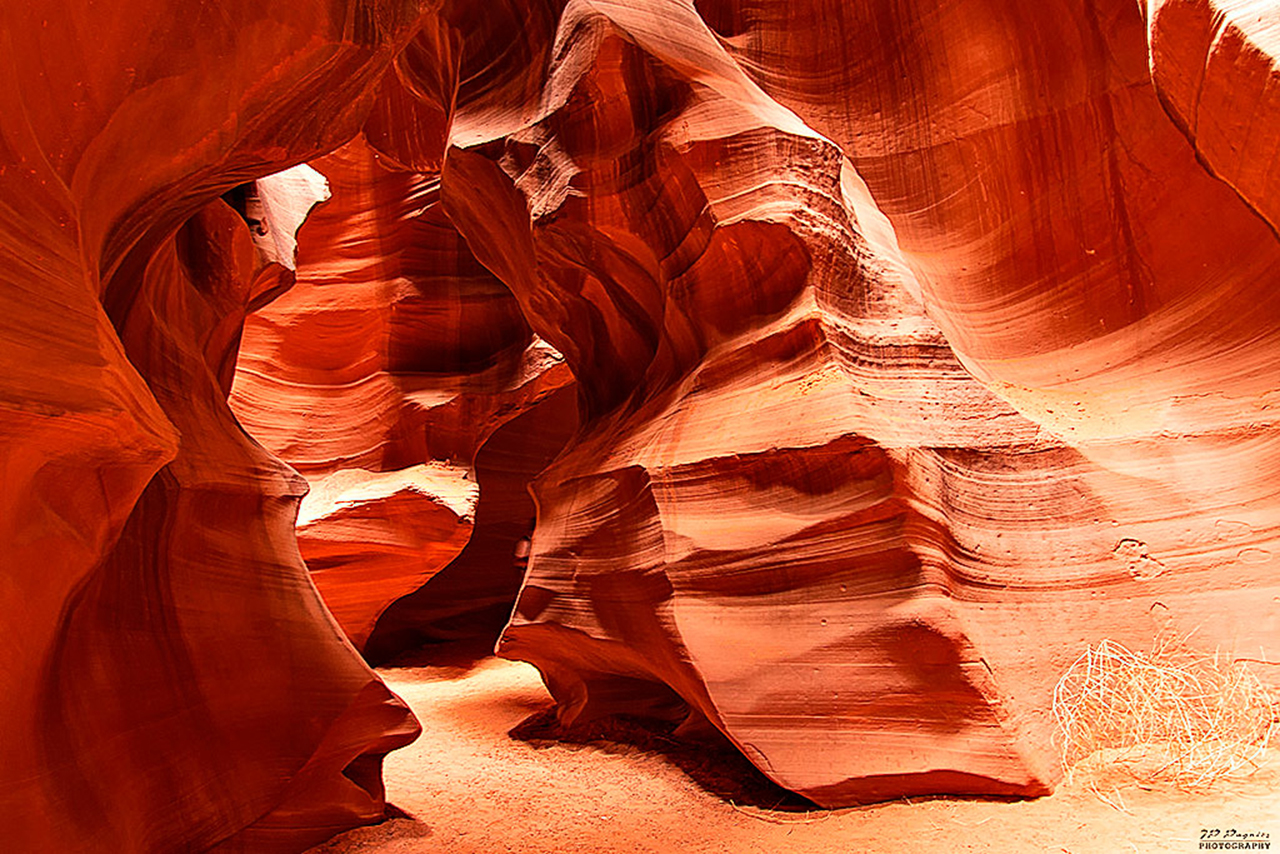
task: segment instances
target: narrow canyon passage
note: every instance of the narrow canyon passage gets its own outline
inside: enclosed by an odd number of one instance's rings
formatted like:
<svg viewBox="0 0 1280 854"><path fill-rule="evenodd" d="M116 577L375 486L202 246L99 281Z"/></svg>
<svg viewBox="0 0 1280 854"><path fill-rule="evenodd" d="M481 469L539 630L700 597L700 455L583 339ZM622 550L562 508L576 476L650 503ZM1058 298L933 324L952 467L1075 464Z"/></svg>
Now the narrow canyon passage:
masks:
<svg viewBox="0 0 1280 854"><path fill-rule="evenodd" d="M1279 834L1272 742L1280 724L1280 261L1277 109L1280 3L1225 0L231 0L210 3L0 1L0 689L0 846L20 852L301 852L307 850L583 851L756 850L1189 850L1199 829Z"/></svg>

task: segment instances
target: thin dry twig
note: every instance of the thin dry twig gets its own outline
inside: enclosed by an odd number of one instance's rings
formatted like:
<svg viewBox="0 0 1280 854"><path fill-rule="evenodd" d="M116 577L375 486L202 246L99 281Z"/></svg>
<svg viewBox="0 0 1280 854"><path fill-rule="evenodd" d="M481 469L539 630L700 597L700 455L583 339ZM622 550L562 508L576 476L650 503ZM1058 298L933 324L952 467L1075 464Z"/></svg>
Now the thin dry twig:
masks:
<svg viewBox="0 0 1280 854"><path fill-rule="evenodd" d="M1062 761L1070 779L1076 771L1090 771L1091 788L1102 800L1126 812L1117 788L1112 799L1103 796L1095 782L1108 771L1120 771L1134 781L1145 783L1169 782L1186 791L1201 791L1225 778L1253 773L1258 769L1276 728L1276 708L1267 692L1246 662L1215 652L1211 654L1192 648L1184 637L1162 631L1147 652L1136 652L1108 639L1088 648L1070 667L1054 688L1053 711L1059 727Z"/></svg>
<svg viewBox="0 0 1280 854"><path fill-rule="evenodd" d="M805 818L799 818L789 819L765 814L746 809L736 804L733 800L728 800L729 805L737 812L757 820L780 825L811 824L824 821L831 817L832 812L826 812L816 817L809 817L810 813L806 811Z"/></svg>

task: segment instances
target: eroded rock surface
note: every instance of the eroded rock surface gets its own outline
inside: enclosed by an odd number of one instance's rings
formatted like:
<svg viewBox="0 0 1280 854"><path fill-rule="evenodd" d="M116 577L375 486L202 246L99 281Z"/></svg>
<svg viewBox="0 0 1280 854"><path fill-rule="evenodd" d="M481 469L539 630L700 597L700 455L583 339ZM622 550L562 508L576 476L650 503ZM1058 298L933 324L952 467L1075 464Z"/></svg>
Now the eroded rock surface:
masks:
<svg viewBox="0 0 1280 854"><path fill-rule="evenodd" d="M473 251L512 286L533 328L564 352L586 394L586 434L537 481L539 520L529 577L501 650L539 664L569 717L652 704L655 712L709 719L774 779L827 805L931 790L1034 794L1056 780L1047 710L1053 682L1085 640L1118 635L1141 645L1165 618L1234 650L1269 649L1280 635L1273 603L1277 503L1266 472L1277 450L1274 420L1277 243L1256 202L1207 171L1150 79L1148 56L1176 65L1179 54L1151 52L1142 9L1124 4L913 3L889 9L872 3L570 3L558 20L543 98L530 101L519 124L486 137L476 121L446 156L442 196ZM1132 561L1115 559L1129 541L1143 544Z"/></svg>
<svg viewBox="0 0 1280 854"><path fill-rule="evenodd" d="M306 479L315 490L297 539L342 629L373 656L507 622L498 651L538 665L567 719L626 710L717 728L775 781L826 806L922 793L1037 794L1057 780L1049 711L1053 684L1086 643L1107 636L1136 648L1165 626L1239 655L1274 661L1280 643L1278 351L1273 12L1245 2L709 0L345 3L233 4L207 20L152 2L125 26L58 3L4 7L0 68L0 298L4 314L0 532L12 570L0 592L5 627L0 798L23 850L287 849L380 813L379 755L413 734L405 712L347 647L307 581L289 528ZM287 269L296 210L316 183L255 180L307 160L332 193L297 231L297 276ZM527 575L517 554L536 513Z"/></svg>
<svg viewBox="0 0 1280 854"><path fill-rule="evenodd" d="M320 592L354 644L362 651L380 617L397 599L419 590L439 607L445 637L471 633L496 638L514 603L522 574L513 572L513 544L531 529L532 509L504 506L564 443L565 429L548 452L530 438L526 450L539 463L517 481L481 483L477 459L495 431L573 382L561 355L531 332L509 290L475 259L440 204L440 176L408 169L372 146L379 137L367 128L360 137L311 165L329 180L331 198L316 208L300 230L297 281L289 292L247 318L231 403L245 430L307 478L313 488L299 520L299 543ZM397 643L385 635L372 658L384 658L432 635L433 617L423 612ZM576 413L560 406L555 424L576 425ZM513 537L500 533L504 525L521 529Z"/></svg>
<svg viewBox="0 0 1280 854"><path fill-rule="evenodd" d="M357 132L380 79L424 13L414 2L264 2L183 8L162 1L116 6L58 2L5 4L0 11L0 467L0 631L0 807L5 815L5 847L17 851L294 850L383 813L380 756L417 735L413 717L347 645L308 581L292 531L302 480L246 436L225 404L243 316L289 272L265 262L239 213L219 198L233 188L330 151Z"/></svg>
<svg viewBox="0 0 1280 854"><path fill-rule="evenodd" d="M375 473L360 469L345 469L313 483L301 506L297 526L299 548L315 582L335 618L356 647L362 649L387 603L419 589L463 550L471 536L479 491L468 470L444 464L414 466L386 473Z"/></svg>

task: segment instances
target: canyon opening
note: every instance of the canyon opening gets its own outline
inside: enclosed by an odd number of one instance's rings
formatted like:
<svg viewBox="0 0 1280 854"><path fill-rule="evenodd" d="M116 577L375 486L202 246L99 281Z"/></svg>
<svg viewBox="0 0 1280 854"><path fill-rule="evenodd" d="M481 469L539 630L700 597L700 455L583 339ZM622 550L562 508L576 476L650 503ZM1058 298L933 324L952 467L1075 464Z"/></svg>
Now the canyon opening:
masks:
<svg viewBox="0 0 1280 854"><path fill-rule="evenodd" d="M0 0L0 849L18 852L760 852L1269 850L1280 812L1274 732L1280 720L1280 3L1234 0L141 0Z"/></svg>

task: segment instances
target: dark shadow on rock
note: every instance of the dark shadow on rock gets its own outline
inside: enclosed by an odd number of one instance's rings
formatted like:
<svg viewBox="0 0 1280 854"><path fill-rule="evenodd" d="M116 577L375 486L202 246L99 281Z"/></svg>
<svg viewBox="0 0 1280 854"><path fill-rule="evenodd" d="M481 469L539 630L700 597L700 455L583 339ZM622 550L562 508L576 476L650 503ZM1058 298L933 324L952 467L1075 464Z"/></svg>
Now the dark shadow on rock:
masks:
<svg viewBox="0 0 1280 854"><path fill-rule="evenodd" d="M473 637L456 640L429 643L401 653L391 660L379 666L380 669L413 668L429 667L435 671L432 675L451 679L463 676L493 656L493 640L486 637Z"/></svg>
<svg viewBox="0 0 1280 854"><path fill-rule="evenodd" d="M474 463L480 493L471 538L458 556L416 591L396 601L384 611L364 646L363 655L372 666L398 666L398 656L421 645L477 638L488 644L490 654L511 612L525 574L528 554L519 555L521 541L531 534L536 510L527 485L551 462L577 428L577 391L571 386L558 390L532 408L499 427L478 450Z"/></svg>
<svg viewBox="0 0 1280 854"><path fill-rule="evenodd" d="M384 814L386 820L397 819L406 819L416 822L420 821L416 816L404 810L395 804L388 802L385 806Z"/></svg>
<svg viewBox="0 0 1280 854"><path fill-rule="evenodd" d="M384 820L376 824L358 827L340 834L319 845L307 850L306 854L341 854L369 849L376 849L395 840L406 839L425 839L431 837L434 832L431 827L420 819L392 804L387 803Z"/></svg>
<svg viewBox="0 0 1280 854"><path fill-rule="evenodd" d="M661 757L677 767L702 789L735 805L787 812L803 812L818 809L811 801L770 781L719 733L694 740L675 736L676 723L626 715L612 715L566 726L559 723L554 707L533 714L508 732L511 737L536 749L559 747L574 749L589 748L615 754L644 754Z"/></svg>

